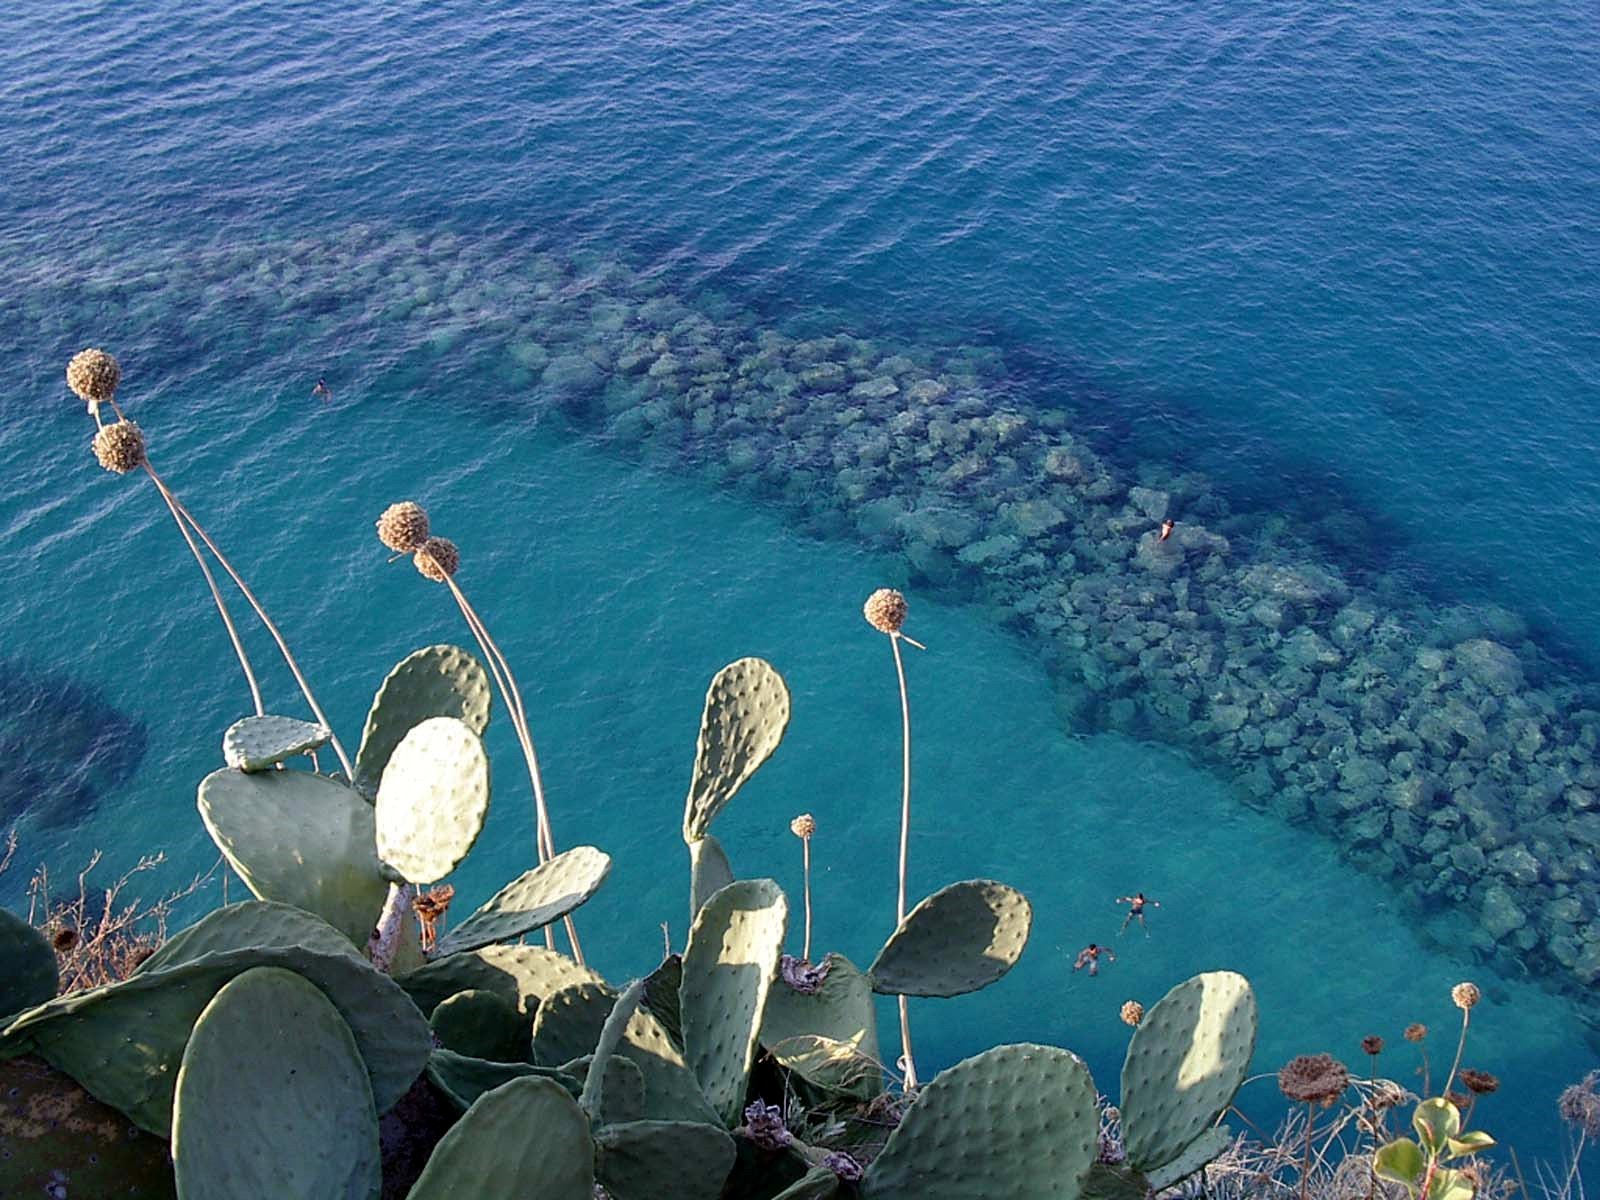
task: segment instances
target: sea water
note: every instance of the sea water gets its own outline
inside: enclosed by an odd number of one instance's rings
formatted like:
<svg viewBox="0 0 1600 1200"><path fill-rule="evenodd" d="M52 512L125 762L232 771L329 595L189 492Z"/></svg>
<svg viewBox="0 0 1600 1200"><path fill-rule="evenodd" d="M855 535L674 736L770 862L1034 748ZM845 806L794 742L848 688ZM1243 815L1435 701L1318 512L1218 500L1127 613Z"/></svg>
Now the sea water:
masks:
<svg viewBox="0 0 1600 1200"><path fill-rule="evenodd" d="M913 896L960 877L1005 878L1034 900L1034 939L1013 975L977 996L912 1006L923 1075L999 1040L1046 1040L1078 1050L1114 1095L1125 998L1150 1002L1191 971L1228 966L1252 977L1264 1011L1257 1069L1324 1049L1365 1070L1359 1038L1386 1035L1384 1071L1415 1085L1403 1024L1452 1027L1449 984L1470 976L1486 988L1467 1061L1500 1074L1508 1103L1485 1102L1482 1123L1535 1154L1555 1151L1554 1093L1595 1063L1578 1002L1471 952L1481 896L1432 905L1344 859L1340 840L1283 816L1239 785L1241 756L1082 696L1083 663L990 583L1063 569L988 556L947 578L909 564L900 532L836 495L816 506L753 480L780 450L763 442L731 456L720 428L618 435L623 406L576 414L550 361L582 335L629 336L664 295L721 338L857 339L819 360L909 361L901 376L964 380L991 410L1057 416L1109 479L1226 503L1241 559L1316 561L1412 625L1448 615L1521 646L1537 686L1592 689L1600 615L1586 593L1594 551L1595 152L1580 116L1596 102L1594 22L1576 5L1505 17L1489 6L1390 13L1309 4L1207 17L1141 6L811 4L780 15L754 5L481 6L471 17L382 7L23 5L0 82L5 144L3 457L8 809L32 861L65 874L97 847L111 869L163 849L174 886L215 859L191 799L224 727L249 701L193 566L149 486L99 473L86 452L89 421L60 385L71 352L103 343L124 361L123 399L150 436L152 457L269 603L347 742L386 667L414 646L467 637L442 592L384 556L369 523L392 499L419 498L464 552L463 579L523 678L561 843L594 842L616 857L612 879L581 916L592 958L615 980L643 971L686 918L686 862L676 831L704 683L724 661L759 653L783 670L796 696L789 739L717 826L738 870L800 888L793 814L815 812L817 942L867 962L892 925L899 783L898 700L887 646L858 617L861 598L885 582L912 594L914 755ZM530 862L527 799L507 727L491 728L499 799L484 840L457 882L469 906ZM1119 897L1140 888L1162 901L1149 930L1117 935ZM1111 941L1120 956L1094 980L1069 968L1087 941ZM604 291L629 307L616 331L587 298L560 290ZM1596 919L1593 877L1568 883L1581 926ZM270 670L269 708L298 712L290 681ZM1272 1086L1247 1089L1247 1110L1271 1119ZM859 424L907 401L865 397Z"/></svg>

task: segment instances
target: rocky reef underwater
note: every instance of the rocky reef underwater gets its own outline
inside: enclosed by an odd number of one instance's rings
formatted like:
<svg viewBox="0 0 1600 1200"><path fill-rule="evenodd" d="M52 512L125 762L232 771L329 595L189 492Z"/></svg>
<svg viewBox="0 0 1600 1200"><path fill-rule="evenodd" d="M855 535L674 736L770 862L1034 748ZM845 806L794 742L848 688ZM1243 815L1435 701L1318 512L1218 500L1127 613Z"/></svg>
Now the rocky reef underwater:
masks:
<svg viewBox="0 0 1600 1200"><path fill-rule="evenodd" d="M1069 730L1112 729L1179 747L1236 781L1241 800L1332 838L1355 864L1385 878L1459 945L1464 914L1470 946L1506 976L1531 975L1579 1000L1591 1025L1600 1025L1592 988L1600 976L1600 683L1555 659L1515 614L1490 606L1436 605L1395 574L1351 572L1273 515L1237 509L1208 479L1156 461L1121 466L1095 448L1067 409L1015 404L996 353L982 348L911 346L845 333L814 314L800 330L719 295L675 291L667 272L636 270L600 253L559 254L455 236L352 227L335 235L198 249L105 251L9 264L20 334L61 361L88 336L110 343L133 333L186 355L184 324L229 331L201 349L210 358L270 354L292 345L361 343L379 364L369 392L395 398L423 392L442 359L467 361L484 380L482 404L513 413L556 414L619 451L773 504L814 533L857 539L902 559L912 587L978 601L1034 640L1056 677ZM161 375L160 355L141 357L147 378Z"/></svg>

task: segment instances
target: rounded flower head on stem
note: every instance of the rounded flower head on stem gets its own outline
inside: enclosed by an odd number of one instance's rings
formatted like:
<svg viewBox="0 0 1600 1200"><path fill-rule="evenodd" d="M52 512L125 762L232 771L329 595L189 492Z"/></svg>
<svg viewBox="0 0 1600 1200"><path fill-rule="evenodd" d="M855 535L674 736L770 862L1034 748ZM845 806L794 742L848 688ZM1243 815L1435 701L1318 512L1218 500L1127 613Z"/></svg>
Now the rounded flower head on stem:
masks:
<svg viewBox="0 0 1600 1200"><path fill-rule="evenodd" d="M432 581L441 583L458 571L461 555L455 544L447 539L430 536L414 553L414 562L419 572Z"/></svg>
<svg viewBox="0 0 1600 1200"><path fill-rule="evenodd" d="M1403 1036L1406 1041L1414 1043L1419 1043L1424 1040L1427 1034L1427 1026L1421 1023L1412 1023L1405 1028Z"/></svg>
<svg viewBox="0 0 1600 1200"><path fill-rule="evenodd" d="M814 817L808 813L804 813L794 818L790 824L791 833L804 840L810 838L815 834L817 826Z"/></svg>
<svg viewBox="0 0 1600 1200"><path fill-rule="evenodd" d="M53 948L59 953L68 953L78 945L80 938L78 930L71 926L63 926L54 935L52 939Z"/></svg>
<svg viewBox="0 0 1600 1200"><path fill-rule="evenodd" d="M1381 1053L1384 1047L1384 1042L1381 1036L1369 1035L1362 1039L1361 1045L1364 1052L1369 1055L1375 1056Z"/></svg>
<svg viewBox="0 0 1600 1200"><path fill-rule="evenodd" d="M1470 982L1460 982L1451 989L1451 996L1455 1005L1465 1012L1474 1007L1481 999L1481 991L1476 985Z"/></svg>
<svg viewBox="0 0 1600 1200"><path fill-rule="evenodd" d="M883 633L892 635L900 632L908 613L908 604L903 594L896 590L888 588L880 588L871 594L863 606L863 614L869 625Z"/></svg>
<svg viewBox="0 0 1600 1200"><path fill-rule="evenodd" d="M1120 1017L1123 1022L1131 1027L1136 1027L1141 1023L1144 1013L1144 1006L1138 1000L1128 1000L1122 1004L1120 1011Z"/></svg>
<svg viewBox="0 0 1600 1200"><path fill-rule="evenodd" d="M1600 1137L1600 1070L1589 1072L1580 1082L1569 1086L1561 1094L1558 1100L1558 1111L1561 1119L1589 1137Z"/></svg>
<svg viewBox="0 0 1600 1200"><path fill-rule="evenodd" d="M1467 1091L1476 1095L1484 1095L1493 1093L1499 1089L1499 1079L1490 1072L1469 1068L1462 1068L1459 1077L1460 1081Z"/></svg>
<svg viewBox="0 0 1600 1200"><path fill-rule="evenodd" d="M1280 1090L1289 1099L1331 1107L1342 1095L1349 1083L1349 1075L1346 1066L1325 1053L1297 1056L1279 1070L1278 1079Z"/></svg>
<svg viewBox="0 0 1600 1200"><path fill-rule="evenodd" d="M103 427L97 432L93 441L93 451L100 465L106 470L114 473L125 474L135 470L146 463L146 450L144 437L138 425L130 421L123 420Z"/></svg>
<svg viewBox="0 0 1600 1200"><path fill-rule="evenodd" d="M412 501L403 501L391 505L383 511L376 523L377 534L381 542L392 551L403 554L415 553L429 540L430 529L427 513L420 505Z"/></svg>
<svg viewBox="0 0 1600 1200"><path fill-rule="evenodd" d="M91 412L98 403L112 399L121 380L120 366L112 355L98 348L90 348L80 352L69 361L66 370L66 378L69 388L89 405Z"/></svg>

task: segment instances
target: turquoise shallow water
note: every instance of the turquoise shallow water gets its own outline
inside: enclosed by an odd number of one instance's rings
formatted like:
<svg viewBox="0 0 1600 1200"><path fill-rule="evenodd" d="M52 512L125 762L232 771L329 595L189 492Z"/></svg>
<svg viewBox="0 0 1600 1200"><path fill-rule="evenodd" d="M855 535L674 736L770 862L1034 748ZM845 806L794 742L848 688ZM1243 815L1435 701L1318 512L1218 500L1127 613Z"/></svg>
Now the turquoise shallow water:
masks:
<svg viewBox="0 0 1600 1200"><path fill-rule="evenodd" d="M1592 17L1551 7L1511 29L1480 9L1383 18L1319 6L1209 25L1124 5L1060 19L1032 7L807 7L780 23L737 5L537 11L491 6L467 18L243 6L186 16L67 7L20 9L20 54L0 74L7 158L19 166L5 189L3 508L15 586L0 601L8 648L43 698L85 685L56 706L89 727L136 723L144 752L98 755L86 785L19 813L26 854L66 870L97 845L113 860L164 847L178 877L211 861L191 797L243 695L192 570L150 492L94 472L58 377L72 350L103 340L127 366L126 397L171 479L241 561L297 647L348 740L386 666L416 644L460 636L441 597L403 566L384 567L369 521L387 501L415 494L468 555L464 578L528 685L561 839L604 845L618 868L586 919L601 967L618 978L645 966L685 906L676 826L704 681L724 660L762 653L790 677L797 713L787 745L722 823L736 866L799 884L792 813L817 813L820 937L864 961L889 928L897 782L892 664L857 614L860 597L909 568L868 522L753 493L686 433L692 453L563 415L526 332L536 250L621 259L640 278L724 327L860 334L918 354L978 342L984 391L1035 415L1055 410L1126 479L1204 469L1243 520L1228 535L1257 554L1282 530L1400 611L1490 600L1525 616L1589 688L1600 617L1586 590L1593 553L1594 242ZM1263 998L1261 1069L1320 1048L1356 1059L1360 1035L1449 1022L1448 984L1469 975L1488 987L1473 1056L1506 1082L1494 1129L1542 1153L1555 1146L1553 1093L1594 1063L1572 1003L1434 942L1473 932L1475 895L1420 929L1416 899L1344 862L1336 841L1242 805L1232 774L1180 756L1171 731L1104 717L1064 727L1079 695L1049 636L992 591L914 576L918 788L913 892L972 874L1009 879L1035 899L1035 942L1014 976L979 997L917 1006L925 1070L1000 1038L1052 1040L1079 1050L1111 1090L1122 1036L1115 1008L1209 965L1246 970ZM503 791L489 835L459 884L475 900L524 865L529 840L509 737L492 736ZM1115 931L1113 897L1139 886L1165 901L1152 930L1094 981L1068 971L1076 946ZM26 742L20 761L59 773L82 740L59 751ZM1570 885L1584 921L1594 920L1593 877ZM337 389L325 408L305 396L319 373ZM539 347L569 341L541 316Z"/></svg>

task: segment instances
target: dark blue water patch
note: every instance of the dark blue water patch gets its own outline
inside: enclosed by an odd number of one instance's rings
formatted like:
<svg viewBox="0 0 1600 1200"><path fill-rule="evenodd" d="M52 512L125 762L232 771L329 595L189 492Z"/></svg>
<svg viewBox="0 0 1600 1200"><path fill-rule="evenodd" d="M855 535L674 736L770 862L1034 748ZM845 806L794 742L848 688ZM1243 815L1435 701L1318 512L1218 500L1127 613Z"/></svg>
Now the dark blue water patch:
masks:
<svg viewBox="0 0 1600 1200"><path fill-rule="evenodd" d="M16 658L0 659L0 803L0 833L20 826L41 830L69 828L82 821L136 771L147 747L144 723L116 709L99 690L76 682L65 674Z"/></svg>

